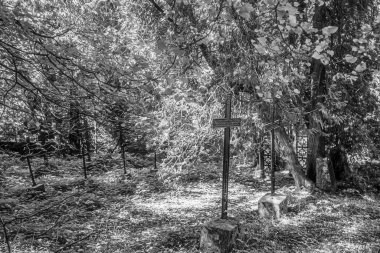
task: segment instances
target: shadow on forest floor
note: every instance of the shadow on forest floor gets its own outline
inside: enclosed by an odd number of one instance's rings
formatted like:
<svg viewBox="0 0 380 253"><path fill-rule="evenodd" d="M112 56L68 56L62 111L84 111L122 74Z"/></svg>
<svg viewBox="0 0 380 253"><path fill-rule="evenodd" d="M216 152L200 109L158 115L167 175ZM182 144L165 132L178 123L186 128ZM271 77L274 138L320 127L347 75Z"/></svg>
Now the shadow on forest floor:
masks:
<svg viewBox="0 0 380 253"><path fill-rule="evenodd" d="M57 166L56 173L39 177L37 181L46 185L46 192L24 198L30 184L26 167L17 161L4 172L5 181L0 192L0 213L6 224L12 248L16 252L92 252L96 253L139 252L199 252L199 240L201 228L205 222L220 217L221 180L215 180L220 174L215 175L211 181L202 180L175 184L161 180L159 174L151 173L147 170L132 170L132 177L122 177L122 164L114 161L111 168L100 171L89 172L89 179L83 180L80 160L64 161L51 161ZM270 182L253 176L252 170L235 173L231 177L229 196L229 215L238 218L246 229L246 236L238 243L235 252L376 252L380 247L380 204L373 196L343 192L336 194L319 193L314 195L301 191L297 193L294 189L292 179L285 173L276 173L277 191L285 193L289 196L289 212L279 221L258 219L257 201L270 190ZM43 162L36 159L35 165ZM3 244L3 251L7 250Z"/></svg>

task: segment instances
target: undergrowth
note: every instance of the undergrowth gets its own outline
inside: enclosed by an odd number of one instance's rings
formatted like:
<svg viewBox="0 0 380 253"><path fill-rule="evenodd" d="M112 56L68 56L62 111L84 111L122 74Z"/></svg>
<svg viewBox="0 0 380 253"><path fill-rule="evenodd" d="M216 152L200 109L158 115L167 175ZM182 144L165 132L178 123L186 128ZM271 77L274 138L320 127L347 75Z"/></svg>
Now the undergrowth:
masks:
<svg viewBox="0 0 380 253"><path fill-rule="evenodd" d="M216 165L201 164L188 170L183 170L172 176L169 168L154 172L150 168L140 169L128 169L128 174L124 176L120 158L95 157L89 167L89 179L84 179L80 159L72 158L71 160L51 159L49 167L45 168L42 159L33 159L33 167L38 169L36 183L45 185L46 192L35 192L31 187L26 162L3 156L0 166L2 173L0 199L0 213L12 252L92 252L96 253L117 252L180 252L189 253L199 252L200 231L205 222L220 217L221 167ZM380 248L380 207L378 194L373 187L358 190L349 184L336 193L316 193L312 195L307 192L294 190L292 178L286 173L280 172L276 174L277 191L289 195L289 204L288 213L278 221L260 219L257 212L257 201L270 190L269 180L258 177L252 168L231 168L229 196L229 215L238 218L245 229L245 234L238 241L234 252L378 252ZM8 251L3 229L1 236L1 252Z"/></svg>

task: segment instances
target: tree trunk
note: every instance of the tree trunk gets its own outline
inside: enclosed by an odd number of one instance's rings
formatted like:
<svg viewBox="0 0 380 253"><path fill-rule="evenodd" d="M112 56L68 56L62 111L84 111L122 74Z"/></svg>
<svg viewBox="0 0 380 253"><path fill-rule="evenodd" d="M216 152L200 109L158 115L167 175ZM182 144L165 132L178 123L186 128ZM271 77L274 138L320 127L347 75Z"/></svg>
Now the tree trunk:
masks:
<svg viewBox="0 0 380 253"><path fill-rule="evenodd" d="M298 130L294 124L291 130L293 141L293 148L296 153L297 153L298 145Z"/></svg>
<svg viewBox="0 0 380 253"><path fill-rule="evenodd" d="M334 173L334 176L337 181L342 181L350 177L350 173L347 159L347 155L345 151L338 145L336 146L330 150L329 155L329 170Z"/></svg>
<svg viewBox="0 0 380 253"><path fill-rule="evenodd" d="M260 143L259 152L259 166L261 173L261 178L264 179L265 179L265 174L264 157L264 152L263 145L264 144Z"/></svg>
<svg viewBox="0 0 380 253"><path fill-rule="evenodd" d="M68 115L69 117L69 134L68 138L69 146L69 154L72 155L76 154L80 154L81 150L81 146L80 133L79 128L81 127L80 120L80 115L79 102L77 101L71 101L69 107ZM74 88L70 88L70 95L74 97L76 96L76 92Z"/></svg>
<svg viewBox="0 0 380 253"><path fill-rule="evenodd" d="M322 134L322 115L317 104L325 102L323 97L327 92L325 80L326 78L326 70L324 65L318 60L312 57L310 71L311 78L310 99L310 108L307 109L311 112L307 117L308 123L308 148L306 165L307 177L314 182L316 182L316 159L325 157L324 137ZM313 18L313 26L319 30L328 25L328 18L327 14L328 10L325 6L320 6L316 3L315 8L315 14Z"/></svg>
<svg viewBox="0 0 380 253"><path fill-rule="evenodd" d="M33 170L31 166L30 157L28 154L26 158L27 159L27 163L30 175L31 180L32 182L32 186L36 186L35 178L34 177Z"/></svg>
<svg viewBox="0 0 380 253"><path fill-rule="evenodd" d="M98 138L97 131L98 131L97 127L97 123L98 122L94 121L94 147L96 155L98 152Z"/></svg>
<svg viewBox="0 0 380 253"><path fill-rule="evenodd" d="M323 151L320 147L322 135L321 137L321 129L320 124L313 118L312 114L309 118L309 125L307 149L306 171L306 176L311 180L316 183L316 162L317 158L321 158L324 157ZM316 117L317 117L317 115L313 115Z"/></svg>
<svg viewBox="0 0 380 253"><path fill-rule="evenodd" d="M337 187L336 181L336 177L335 173L333 169L334 167L329 164L331 164L331 160L329 160L328 163L328 167L330 178L331 185L331 189L334 193L336 191Z"/></svg>
<svg viewBox="0 0 380 253"><path fill-rule="evenodd" d="M85 155L85 144L83 140L83 138L79 139L81 140L81 146L82 160L83 166L84 178L87 179L87 169Z"/></svg>
<svg viewBox="0 0 380 253"><path fill-rule="evenodd" d="M326 73L324 65L318 60L313 59L311 69L311 97L311 105L309 109L311 112L308 116L308 142L306 168L306 174L308 178L314 182L316 182L316 158L324 158L325 156L324 136L322 134L322 128L321 124L323 119L321 113L318 109L318 103L323 103L323 95L325 95L326 91L325 77Z"/></svg>
<svg viewBox="0 0 380 253"><path fill-rule="evenodd" d="M48 147L47 146L48 132L49 130L47 126L45 126L46 122L43 122L40 127L38 135L38 141L39 141L41 145L44 150L42 156L43 154L44 163L45 167L48 167L49 165L48 159L47 152Z"/></svg>
<svg viewBox="0 0 380 253"><path fill-rule="evenodd" d="M302 169L302 166L300 165L290 139L286 133L286 132L283 126L279 126L279 127L275 129L275 132L279 141L280 145L284 148L285 152L286 167L290 170L293 177L295 181L296 188L299 189L302 187L305 187L310 190L313 190L314 186L314 183L308 179Z"/></svg>
<svg viewBox="0 0 380 253"><path fill-rule="evenodd" d="M84 116L83 120L84 122L84 128L85 134L84 132L85 142L86 146L85 144L87 155L87 160L90 161L91 161L91 134L87 118Z"/></svg>

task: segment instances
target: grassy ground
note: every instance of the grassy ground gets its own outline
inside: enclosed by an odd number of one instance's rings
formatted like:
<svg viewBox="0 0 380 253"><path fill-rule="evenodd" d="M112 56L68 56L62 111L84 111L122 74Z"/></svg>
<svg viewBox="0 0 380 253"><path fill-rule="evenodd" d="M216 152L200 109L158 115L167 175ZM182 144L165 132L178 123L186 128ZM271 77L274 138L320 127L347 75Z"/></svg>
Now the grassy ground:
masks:
<svg viewBox="0 0 380 253"><path fill-rule="evenodd" d="M37 178L37 183L45 183L46 193L34 193L27 190L31 186L26 163L13 159L2 157L0 164L0 170L5 172L3 176L0 195L0 212L9 236L12 252L113 252L199 252L199 240L202 223L220 217L221 180L219 180L220 170L206 167L199 169L203 173L184 175L185 180L178 180L171 178L161 180L159 174L151 173L147 170L132 170L132 177L122 177L121 163L110 160L98 159L97 165L93 166L88 180L84 180L81 168L81 160L51 160L52 167L48 175L44 175L44 167L41 160L33 160L33 166L41 176ZM378 195L360 192L351 188L343 190L336 194L296 192L291 178L285 173L277 173L277 191L290 195L289 213L279 221L259 219L257 212L257 200L269 191L269 182L255 177L251 169L234 169L231 176L229 192L229 215L238 218L246 228L246 237L239 241L235 252L380 252L380 204ZM0 252L8 252L2 232Z"/></svg>

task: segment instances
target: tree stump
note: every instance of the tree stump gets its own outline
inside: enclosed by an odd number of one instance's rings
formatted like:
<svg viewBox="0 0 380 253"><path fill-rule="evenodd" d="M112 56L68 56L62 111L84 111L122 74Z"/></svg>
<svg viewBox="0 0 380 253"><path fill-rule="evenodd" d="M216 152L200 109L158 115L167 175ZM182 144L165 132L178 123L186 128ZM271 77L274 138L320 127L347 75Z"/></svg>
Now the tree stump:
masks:
<svg viewBox="0 0 380 253"><path fill-rule="evenodd" d="M226 219L219 219L213 220L205 224L202 229L201 233L200 244L200 248L202 252L207 253L227 253L231 252L234 247L236 243L237 238L242 236L240 223L236 220L232 218Z"/></svg>
<svg viewBox="0 0 380 253"><path fill-rule="evenodd" d="M321 189L324 190L326 190L332 187L332 184L336 182L331 182L330 173L328 168L327 159L328 158L317 158L316 161L316 186Z"/></svg>
<svg viewBox="0 0 380 253"><path fill-rule="evenodd" d="M261 198L258 203L258 208L259 216L262 218L273 218L280 219L283 214L287 213L287 210L288 198L286 195L278 194L274 194L273 196L269 193L268 193Z"/></svg>

